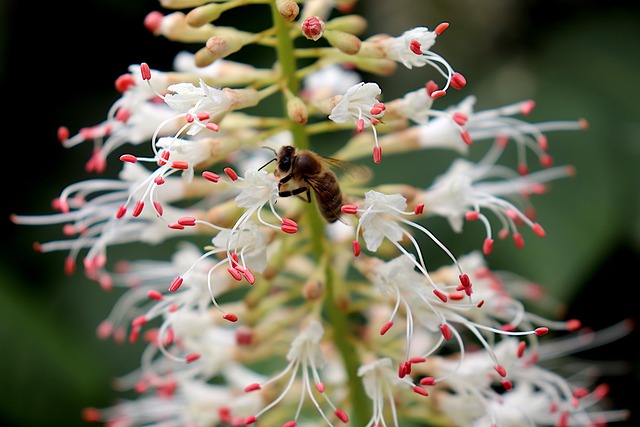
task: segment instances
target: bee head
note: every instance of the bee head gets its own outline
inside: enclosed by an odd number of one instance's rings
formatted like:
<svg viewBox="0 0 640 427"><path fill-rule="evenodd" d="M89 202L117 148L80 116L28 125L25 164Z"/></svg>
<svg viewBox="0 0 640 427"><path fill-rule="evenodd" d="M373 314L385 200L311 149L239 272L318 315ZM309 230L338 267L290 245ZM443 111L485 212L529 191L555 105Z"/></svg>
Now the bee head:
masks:
<svg viewBox="0 0 640 427"><path fill-rule="evenodd" d="M283 146L280 150L278 154L278 169L283 172L286 172L290 170L292 166L292 162L294 157L295 151L295 147L291 146Z"/></svg>

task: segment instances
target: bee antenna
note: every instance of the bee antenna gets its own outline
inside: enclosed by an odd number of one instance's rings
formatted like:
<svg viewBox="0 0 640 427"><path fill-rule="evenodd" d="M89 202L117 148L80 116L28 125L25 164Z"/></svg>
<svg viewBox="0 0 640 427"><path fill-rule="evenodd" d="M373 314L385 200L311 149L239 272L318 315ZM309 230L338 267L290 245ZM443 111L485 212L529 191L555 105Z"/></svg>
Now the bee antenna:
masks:
<svg viewBox="0 0 640 427"><path fill-rule="evenodd" d="M277 151L273 148L269 146L261 146L261 148L267 149L273 152L275 157L276 155L277 157Z"/></svg>
<svg viewBox="0 0 640 427"><path fill-rule="evenodd" d="M263 146L260 148L264 148L269 150L273 152L274 154L274 158L273 158L259 168L258 170L261 170L271 163L277 160L277 154L276 150L271 147L267 146Z"/></svg>

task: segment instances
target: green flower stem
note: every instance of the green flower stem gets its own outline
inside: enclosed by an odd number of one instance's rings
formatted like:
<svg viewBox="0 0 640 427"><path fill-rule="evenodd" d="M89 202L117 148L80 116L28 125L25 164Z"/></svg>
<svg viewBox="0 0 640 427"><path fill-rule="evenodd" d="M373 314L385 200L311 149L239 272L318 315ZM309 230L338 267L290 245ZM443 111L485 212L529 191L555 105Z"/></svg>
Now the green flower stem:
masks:
<svg viewBox="0 0 640 427"><path fill-rule="evenodd" d="M349 412L350 420L350 425L359 426L367 425L369 409L363 386L357 374L359 364L356 352L353 351L354 347L349 337L348 319L345 311L338 306L335 296L335 281L333 275L331 258L332 256L331 245L326 244L326 238L323 220L315 206L308 206L306 218L311 234L312 253L317 260L326 260L326 275L325 287L326 291L325 306L327 316L332 325L334 342L344 360L348 381L352 406ZM294 54L294 48L288 25L279 13L274 1L270 4L277 38L276 50L284 82L288 90L295 94L299 92L300 83L296 74L297 70L296 58ZM307 150L310 146L308 135L304 126L290 121L290 127L296 147ZM287 112L285 96L283 97L284 111Z"/></svg>

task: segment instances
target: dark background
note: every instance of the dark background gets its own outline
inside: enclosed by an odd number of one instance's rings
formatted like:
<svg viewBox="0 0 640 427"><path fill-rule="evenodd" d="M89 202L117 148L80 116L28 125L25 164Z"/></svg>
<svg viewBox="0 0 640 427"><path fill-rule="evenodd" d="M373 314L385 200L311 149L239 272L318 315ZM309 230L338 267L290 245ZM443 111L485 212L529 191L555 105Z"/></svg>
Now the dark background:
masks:
<svg viewBox="0 0 640 427"><path fill-rule="evenodd" d="M640 6L618 1L548 1L472 0L448 1L398 0L391 2L361 0L356 11L370 19L369 35L379 31L395 35L420 24L432 28L443 20L452 23L433 48L465 74L469 83L464 94L477 94L479 110L531 98L538 102L531 121L586 118L591 123L588 133L564 132L550 134L551 151L558 164L574 164L579 172L575 179L559 183L537 204L540 220L549 235L544 239L529 238L523 252L499 243L491 257L495 267L515 271L542 284L567 305L566 318L579 317L585 325L597 330L638 315L636 291L639 283L634 267L639 263L640 234L639 207L640 114L638 109L640 64ZM141 23L150 10L162 10L156 0L104 0L31 3L17 0L0 2L0 78L5 98L2 181L4 193L0 216L0 344L0 424L16 426L81 426L79 414L84 406L107 406L116 395L111 389L110 379L138 366L138 352L95 338L95 327L105 316L118 295L105 294L79 275L69 278L62 273L63 253L36 254L31 243L58 238L56 227L18 227L8 220L10 213L50 213L50 202L66 184L90 177L83 169L91 148L85 145L66 150L56 140L56 128L62 124L74 131L102 120L117 95L112 82L132 64L147 62L159 69L170 69L174 54L184 47L149 34ZM586 359L613 361L625 374L604 377L611 385L615 407L634 409L638 388L637 332L621 340L581 354ZM416 88L434 76L400 70L393 78L377 79L389 99ZM469 238L445 237L455 254L469 249ZM446 224L432 224L438 237L451 233ZM387 163L398 162L398 170L408 170L407 159L384 158ZM266 17L240 15L234 19L252 19L258 22ZM453 103L464 95L450 94ZM408 159L421 164L425 158ZM482 236L470 229L469 236Z"/></svg>

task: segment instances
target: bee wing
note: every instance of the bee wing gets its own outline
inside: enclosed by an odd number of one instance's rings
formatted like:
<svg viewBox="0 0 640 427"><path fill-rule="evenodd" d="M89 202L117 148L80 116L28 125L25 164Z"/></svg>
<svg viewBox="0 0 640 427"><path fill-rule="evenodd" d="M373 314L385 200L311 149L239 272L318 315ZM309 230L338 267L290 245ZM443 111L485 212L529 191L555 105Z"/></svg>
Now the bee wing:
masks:
<svg viewBox="0 0 640 427"><path fill-rule="evenodd" d="M372 174L371 170L367 167L363 165L350 162L330 157L321 156L322 160L327 164L338 171L346 174L358 181L367 181L371 178Z"/></svg>
<svg viewBox="0 0 640 427"><path fill-rule="evenodd" d="M335 200L336 194L333 188L328 186L324 180L318 180L314 178L309 177L304 180L308 185L312 187L318 198L324 201L329 202ZM339 209L335 209L332 203L325 203L325 207L331 210L335 217L344 223L344 220L341 219L342 214Z"/></svg>

